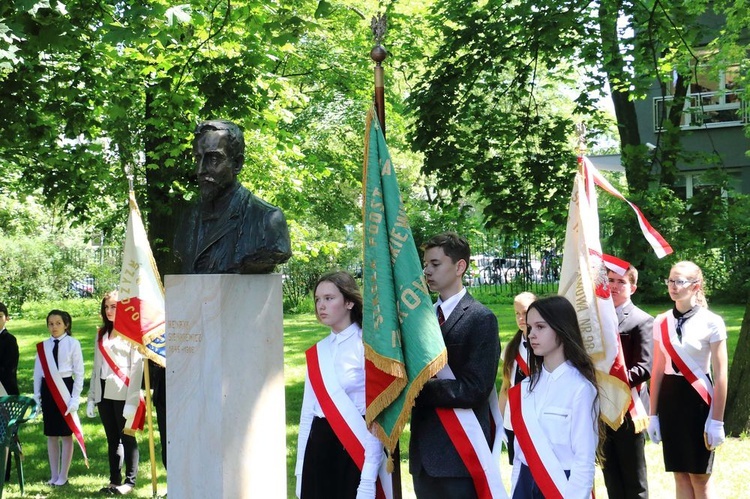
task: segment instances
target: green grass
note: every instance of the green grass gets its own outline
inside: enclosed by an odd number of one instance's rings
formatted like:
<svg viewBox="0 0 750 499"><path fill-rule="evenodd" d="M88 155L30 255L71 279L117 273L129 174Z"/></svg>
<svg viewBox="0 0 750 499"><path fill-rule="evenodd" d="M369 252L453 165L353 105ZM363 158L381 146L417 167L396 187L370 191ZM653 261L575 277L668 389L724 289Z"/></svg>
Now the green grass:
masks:
<svg viewBox="0 0 750 499"><path fill-rule="evenodd" d="M106 440L99 419L87 419L80 410L91 468L86 469L79 451L75 452L70 475L70 486L53 490L45 484L49 477L45 438L42 431L41 419L22 428L21 435L25 453L26 497L37 498L77 498L98 497L97 491L108 482L108 468L106 458ZM329 332L318 324L311 313L284 317L285 343L284 348L286 389L288 498L294 498L294 471L299 415L302 399L305 368L304 351ZM750 441L746 438L731 438L720 448L716 459L714 480L718 497L750 497L750 448ZM48 336L43 316L41 319L12 319L7 328L18 338L21 355L19 382L22 393L31 394L35 344ZM674 497L674 487L671 474L664 473L660 447L649 443L646 448L652 498ZM74 336L81 340L86 366L86 380L82 397L86 397L93 353L93 340L98 320L95 312L89 317L74 317ZM711 308L725 319L729 333L728 346L731 360L740 330L744 307L739 305L718 305ZM152 492L147 437L140 433L139 440L141 455L138 483L132 497L152 497ZM516 328L511 304L491 303L490 307L499 319L501 341L504 345L515 332ZM403 498L414 498L411 479L408 471L408 451L409 431L408 424L400 442ZM160 450L157 431L155 438L159 495L166 493L166 473L159 460ZM16 483L15 470L11 483L5 486L4 497L21 497ZM607 497L601 474L597 471L596 491L598 499ZM670 304L643 307L649 312L655 314L668 309ZM510 469L505 458L502 465L503 478L509 488Z"/></svg>

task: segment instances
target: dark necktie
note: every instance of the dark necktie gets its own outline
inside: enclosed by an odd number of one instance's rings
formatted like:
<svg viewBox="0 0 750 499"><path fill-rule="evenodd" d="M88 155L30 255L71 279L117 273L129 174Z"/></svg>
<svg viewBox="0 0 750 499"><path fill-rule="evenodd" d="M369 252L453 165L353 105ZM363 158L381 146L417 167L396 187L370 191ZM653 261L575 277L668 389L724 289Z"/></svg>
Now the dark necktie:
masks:
<svg viewBox="0 0 750 499"><path fill-rule="evenodd" d="M441 327L443 325L445 321L445 317L442 310L441 306L438 306L437 309L437 316L439 324Z"/></svg>
<svg viewBox="0 0 750 499"><path fill-rule="evenodd" d="M682 326L687 319L685 316L680 316L682 317L677 318L675 330L676 328L677 337L681 344L682 336ZM679 373L680 371L674 361L672 361L672 366L675 372L675 373Z"/></svg>
<svg viewBox="0 0 750 499"><path fill-rule="evenodd" d="M54 339L54 344L52 352L53 354L53 358L57 367L59 367L58 360L58 355L59 339Z"/></svg>

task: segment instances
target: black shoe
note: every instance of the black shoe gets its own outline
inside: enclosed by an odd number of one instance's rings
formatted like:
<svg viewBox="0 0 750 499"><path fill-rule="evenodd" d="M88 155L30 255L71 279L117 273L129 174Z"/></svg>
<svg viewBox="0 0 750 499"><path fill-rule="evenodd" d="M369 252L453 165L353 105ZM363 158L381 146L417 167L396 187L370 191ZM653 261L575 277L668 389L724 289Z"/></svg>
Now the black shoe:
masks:
<svg viewBox="0 0 750 499"><path fill-rule="evenodd" d="M99 490L99 493L103 495L115 495L116 491L115 486L111 485L107 485L109 486L104 487Z"/></svg>

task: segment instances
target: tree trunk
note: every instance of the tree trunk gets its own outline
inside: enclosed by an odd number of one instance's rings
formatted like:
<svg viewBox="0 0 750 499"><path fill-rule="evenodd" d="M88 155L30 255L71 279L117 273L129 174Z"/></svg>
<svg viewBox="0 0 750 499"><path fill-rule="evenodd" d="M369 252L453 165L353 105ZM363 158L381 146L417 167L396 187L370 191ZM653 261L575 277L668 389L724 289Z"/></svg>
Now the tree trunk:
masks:
<svg viewBox="0 0 750 499"><path fill-rule="evenodd" d="M146 212L149 240L157 267L162 276L179 272L177 262L172 253L173 243L176 231L177 220L183 201L179 196L171 192L170 187L175 180L177 176L184 176L183 170L174 167L170 168L166 166L168 157L163 146L174 140L173 136L169 138L162 129L153 125L159 113L154 104L156 90L149 86L146 90L145 120L146 124L144 146L147 165L152 164L156 167L146 167ZM178 136L182 134L172 134Z"/></svg>
<svg viewBox="0 0 750 499"><path fill-rule="evenodd" d="M725 427L727 434L738 436L744 432L750 431L750 297L744 315L739 338L735 351L729 376L727 404L725 414Z"/></svg>
<svg viewBox="0 0 750 499"><path fill-rule="evenodd" d="M648 164L642 160L642 153L639 148L641 142L635 106L628 87L614 85L613 82L630 80L625 71L627 65L623 59L620 48L620 42L618 34L617 19L623 3L619 0L611 1L604 0L599 5L599 16L602 51L605 55L605 62L603 68L610 83L611 96L616 117L622 155L622 163L626 172L626 178L631 191L636 192L648 190L650 175Z"/></svg>

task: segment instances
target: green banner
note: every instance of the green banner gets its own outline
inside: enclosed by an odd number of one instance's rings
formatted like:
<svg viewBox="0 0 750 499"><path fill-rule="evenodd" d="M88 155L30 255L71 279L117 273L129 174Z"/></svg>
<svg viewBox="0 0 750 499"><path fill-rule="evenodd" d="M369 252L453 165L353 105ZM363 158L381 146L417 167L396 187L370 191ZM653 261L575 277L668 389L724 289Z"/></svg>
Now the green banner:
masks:
<svg viewBox="0 0 750 499"><path fill-rule="evenodd" d="M363 189L364 247L363 293L364 301L363 334L366 362L366 392L367 406L366 419L389 451L394 449L408 418L415 399L425 382L437 373L446 363L447 355L441 332L433 307L417 250L400 195L396 176L380 125L372 108L367 117L365 140L365 156Z"/></svg>

